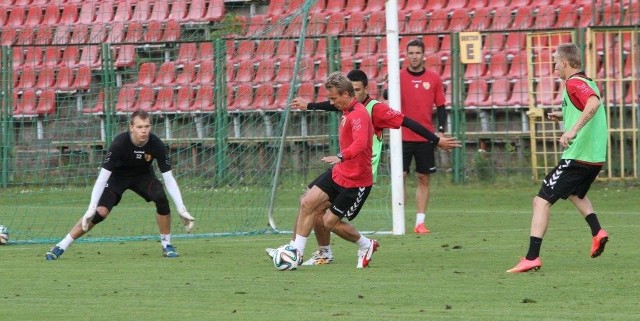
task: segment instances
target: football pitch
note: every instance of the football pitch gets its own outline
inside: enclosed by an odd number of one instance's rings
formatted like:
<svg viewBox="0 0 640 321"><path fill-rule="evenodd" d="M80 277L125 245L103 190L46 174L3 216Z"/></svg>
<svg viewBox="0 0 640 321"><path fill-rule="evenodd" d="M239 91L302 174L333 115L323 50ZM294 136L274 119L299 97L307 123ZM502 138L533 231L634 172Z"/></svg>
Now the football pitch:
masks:
<svg viewBox="0 0 640 321"><path fill-rule="evenodd" d="M550 227L542 247L541 257L543 264L541 271L512 275L506 273L527 251L532 196L537 192L538 184L480 185L455 186L438 180L432 188L432 196L427 222L432 232L425 236L373 235L381 242L370 266L363 270L356 269L356 246L334 237L332 242L335 258L335 264L300 268L296 271L280 272L273 267L263 248L284 245L290 237L286 234L187 239L175 239L174 243L181 255L178 259L164 259L157 241L134 241L73 244L58 262L44 261L44 254L51 245L14 244L0 248L0 319L7 320L637 320L640 313L639 265L640 223L638 211L639 187L620 183L596 183L590 193L602 225L609 232L610 240L603 255L596 259L589 258L590 236L588 226L568 201L561 201L552 208ZM406 222L409 233L414 220L412 200L408 200ZM307 246L307 257L314 251L315 242L312 235ZM364 211L353 223L367 218Z"/></svg>

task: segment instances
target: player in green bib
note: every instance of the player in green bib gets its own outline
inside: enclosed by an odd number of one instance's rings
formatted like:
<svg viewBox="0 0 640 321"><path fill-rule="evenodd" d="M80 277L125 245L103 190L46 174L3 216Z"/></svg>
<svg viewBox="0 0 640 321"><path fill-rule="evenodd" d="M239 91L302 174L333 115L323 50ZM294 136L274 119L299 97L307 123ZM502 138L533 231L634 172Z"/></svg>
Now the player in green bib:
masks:
<svg viewBox="0 0 640 321"><path fill-rule="evenodd" d="M565 84L562 97L562 111L548 112L548 118L557 122L563 119L565 131L558 141L564 149L561 159L556 167L546 176L536 197L534 197L529 249L525 257L514 267L506 272L517 273L540 269L542 265L539 255L542 241L547 229L551 206L560 199L569 199L588 223L592 236L590 255L593 259L601 255L609 239L606 231L602 229L591 202L586 195L591 185L598 175L607 157L608 130L605 110L597 85L582 72L581 52L575 44L567 43L558 46L554 60L556 70Z"/></svg>
<svg viewBox="0 0 640 321"><path fill-rule="evenodd" d="M451 150L452 148L459 147L461 143L454 137L450 137L444 136L440 137L415 121L407 117L398 111L391 108L386 104L378 101L370 97L367 90L368 78L366 74L360 70L352 70L347 74L347 78L352 82L355 90L356 98L365 106L371 117L374 129L373 145L372 149L372 168L375 182L377 175L378 167L381 157L383 145L383 129L388 128L392 128L397 129L401 127L406 127L421 136L431 141L436 145L444 150ZM330 231L325 228L322 219L323 210L315 216L316 220L314 226L315 236L320 248L302 265L312 265L327 264L333 262L333 257L330 246ZM314 110L339 111L329 101L314 103L309 102L302 98L298 97L292 101L293 107L302 110ZM273 249L267 248L266 250L271 256Z"/></svg>

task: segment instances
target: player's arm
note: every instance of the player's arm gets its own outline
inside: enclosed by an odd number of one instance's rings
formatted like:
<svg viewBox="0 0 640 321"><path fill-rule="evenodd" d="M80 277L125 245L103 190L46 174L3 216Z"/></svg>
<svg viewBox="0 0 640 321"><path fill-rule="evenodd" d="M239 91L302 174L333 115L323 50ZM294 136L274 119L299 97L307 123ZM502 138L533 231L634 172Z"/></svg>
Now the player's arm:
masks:
<svg viewBox="0 0 640 321"><path fill-rule="evenodd" d="M593 118L597 111L600 106L600 99L595 95L591 95L588 99L582 112L580 116L576 122L571 129L566 132L560 137L559 141L564 148L568 147L572 140L576 137L578 132Z"/></svg>
<svg viewBox="0 0 640 321"><path fill-rule="evenodd" d="M89 223L96 214L97 205L104 191L107 182L112 173L111 171L104 168L102 168L95 182L92 190L90 202L87 210L83 216L81 222L81 226L84 231L88 231Z"/></svg>
<svg viewBox="0 0 640 321"><path fill-rule="evenodd" d="M162 173L164 184L178 211L181 219L184 225L187 232L189 233L192 229L195 223L195 219L189 214L184 204L183 199L178 185L173 175L171 169L167 171Z"/></svg>
<svg viewBox="0 0 640 321"><path fill-rule="evenodd" d="M292 106L301 110L313 110L336 111L340 111L328 101L318 102L319 103L310 102L305 99L300 97L297 97L292 100Z"/></svg>

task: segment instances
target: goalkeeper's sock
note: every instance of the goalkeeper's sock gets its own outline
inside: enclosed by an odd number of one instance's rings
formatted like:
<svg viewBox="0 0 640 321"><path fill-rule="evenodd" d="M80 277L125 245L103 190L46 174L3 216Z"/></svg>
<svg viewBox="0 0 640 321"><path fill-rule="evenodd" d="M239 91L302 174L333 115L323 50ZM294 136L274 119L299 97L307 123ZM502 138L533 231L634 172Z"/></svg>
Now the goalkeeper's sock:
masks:
<svg viewBox="0 0 640 321"><path fill-rule="evenodd" d="M528 260L533 260L538 257L539 257L540 247L541 249L542 238L534 237L535 236L530 236L530 242L529 249L525 258Z"/></svg>
<svg viewBox="0 0 640 321"><path fill-rule="evenodd" d="M416 222L415 226L417 226L424 223L425 222L426 214L424 213L417 213L416 216Z"/></svg>
<svg viewBox="0 0 640 321"><path fill-rule="evenodd" d="M357 244L360 250L364 250L368 249L371 245L371 240L366 237L363 235L361 235L361 236L357 242Z"/></svg>
<svg viewBox="0 0 640 321"><path fill-rule="evenodd" d="M294 247L302 254L303 254L306 246L307 238L298 234L296 234L294 243L293 244Z"/></svg>
<svg viewBox="0 0 640 321"><path fill-rule="evenodd" d="M171 244L171 234L160 234L161 241L161 245L163 249L164 248L168 245Z"/></svg>
<svg viewBox="0 0 640 321"><path fill-rule="evenodd" d="M71 236L70 234L67 234L64 239L60 241L57 245L57 246L63 250L66 250L71 244L74 240Z"/></svg>

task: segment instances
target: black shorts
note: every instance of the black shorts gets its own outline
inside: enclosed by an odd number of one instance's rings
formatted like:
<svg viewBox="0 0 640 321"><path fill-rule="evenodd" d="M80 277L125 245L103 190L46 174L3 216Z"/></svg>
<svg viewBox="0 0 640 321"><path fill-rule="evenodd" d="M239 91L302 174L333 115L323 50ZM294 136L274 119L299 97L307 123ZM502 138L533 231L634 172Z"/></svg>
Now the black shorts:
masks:
<svg viewBox="0 0 640 321"><path fill-rule="evenodd" d="M403 150L403 171L409 174L412 161L415 157L416 165L415 169L417 173L426 174L436 173L434 144L431 142L403 142L402 146Z"/></svg>
<svg viewBox="0 0 640 321"><path fill-rule="evenodd" d="M131 190L149 202L153 200L153 195L163 195L166 197L162 183L157 179L153 173L148 173L140 175L132 176L111 175L107 182L105 189L98 203L98 206L106 207L109 211L120 202L123 194L127 189Z"/></svg>
<svg viewBox="0 0 640 321"><path fill-rule="evenodd" d="M597 177L603 165L595 165L582 163L574 160L563 160L559 162L557 166L547 174L542 183L538 196L553 204L560 199L567 199L569 196L574 195L580 198L584 198L593 182Z"/></svg>
<svg viewBox="0 0 640 321"><path fill-rule="evenodd" d="M309 188L316 186L328 195L331 203L330 211L341 218L345 217L350 221L356 217L364 204L371 190L371 186L348 188L344 188L333 181L331 169L317 177L309 186Z"/></svg>

